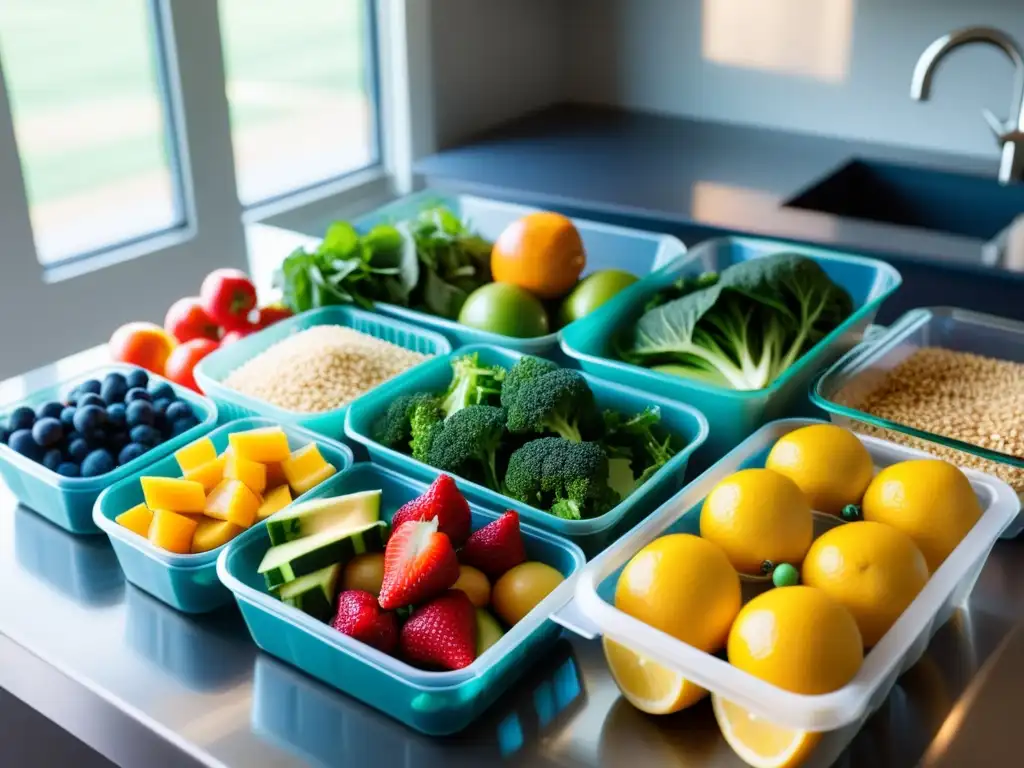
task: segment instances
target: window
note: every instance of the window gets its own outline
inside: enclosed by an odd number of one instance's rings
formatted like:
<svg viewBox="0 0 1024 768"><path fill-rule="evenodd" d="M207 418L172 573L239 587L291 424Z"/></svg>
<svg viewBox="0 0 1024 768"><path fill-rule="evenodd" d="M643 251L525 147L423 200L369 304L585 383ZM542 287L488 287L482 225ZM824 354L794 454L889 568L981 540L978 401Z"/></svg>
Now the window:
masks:
<svg viewBox="0 0 1024 768"><path fill-rule="evenodd" d="M0 45L39 262L48 265L183 224L177 170L172 163L160 57L147 0L4 0L0 5Z"/></svg>
<svg viewBox="0 0 1024 768"><path fill-rule="evenodd" d="M376 132L372 23L372 5L364 0L240 0L220 0L220 14L237 182L241 202L249 206L364 168L378 160Z"/></svg>

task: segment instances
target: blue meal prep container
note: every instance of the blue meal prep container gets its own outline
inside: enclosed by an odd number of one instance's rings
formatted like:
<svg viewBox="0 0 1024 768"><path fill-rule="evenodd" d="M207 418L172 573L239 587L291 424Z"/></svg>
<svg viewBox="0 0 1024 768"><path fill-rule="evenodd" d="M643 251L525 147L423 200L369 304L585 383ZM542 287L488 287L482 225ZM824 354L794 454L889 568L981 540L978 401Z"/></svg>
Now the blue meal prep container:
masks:
<svg viewBox="0 0 1024 768"><path fill-rule="evenodd" d="M579 219L572 219L583 240L587 258L583 276L603 269L619 269L643 276L685 253L686 245L672 236ZM447 195L428 189L394 201L356 220L354 224L359 231L364 232L379 224L395 224L412 219L425 209L442 206L468 221L474 231L489 241L494 241L508 225L516 220L542 209L467 195ZM469 328L455 321L387 303L377 303L376 312L430 328L443 334L458 346L483 343L501 346L522 352L546 357L559 356L559 331L532 338L517 338Z"/></svg>
<svg viewBox="0 0 1024 768"><path fill-rule="evenodd" d="M54 472L0 443L0 475L19 502L64 529L75 534L95 534L99 532L92 518L93 505L102 491L122 479L136 474L140 470L206 433L217 424L218 412L214 403L192 391L149 372L149 381L170 384L178 398L191 406L199 424L180 435L170 439L137 458L105 474L88 478L67 478ZM81 383L90 379L102 380L109 373L117 372L125 374L138 369L134 366L112 364L95 369L64 382L36 391L28 397L0 408L0 424L15 409L22 406L35 408L50 400L65 401L70 392Z"/></svg>
<svg viewBox="0 0 1024 768"><path fill-rule="evenodd" d="M589 557L596 554L683 487L689 458L708 436L708 426L703 414L688 405L644 393L584 374L600 408L616 410L630 415L639 413L649 406L659 406L661 413L661 425L686 445L643 485L610 511L598 517L584 520L564 520L468 480L459 481L467 498L491 509L514 509L530 523L558 534L580 546ZM482 363L510 368L524 355L518 352L485 345L473 345L433 360L401 375L353 402L346 420L346 433L349 438L365 446L373 462L382 464L425 481L430 481L437 476L438 470L407 455L379 444L373 437L373 425L396 396L421 392L444 392L451 380L451 361L466 354L479 353Z"/></svg>
<svg viewBox="0 0 1024 768"><path fill-rule="evenodd" d="M528 559L544 562L560 571L566 580L471 665L462 670L434 672L418 669L341 633L269 595L257 568L270 543L264 527L247 531L227 546L218 559L218 574L236 598L254 640L261 649L419 731L432 735L447 735L464 729L500 696L531 664L542 658L561 630L548 619L553 608L564 603L572 593L575 574L585 561L579 548L549 533L525 524L521 526ZM324 498L380 488L382 492L382 517L389 520L402 505L423 493L428 485L374 464L357 464L323 483L309 495ZM499 514L471 503L474 530L496 519Z"/></svg>
<svg viewBox="0 0 1024 768"><path fill-rule="evenodd" d="M127 580L176 609L186 613L205 613L230 602L231 596L217 578L216 561L221 548L200 554L175 554L157 547L144 538L114 522L118 515L144 501L140 478L144 476L180 477L182 473L173 455L119 482L102 493L96 503L93 515L96 525L109 536L118 560ZM300 427L282 425L293 451L315 441L324 459L341 471L350 466L354 459L348 446L324 438ZM265 427L279 426L274 420L250 417L230 422L215 429L207 435L219 454L229 445L229 434ZM294 499L293 503L308 498L316 488ZM262 522L253 527L263 528Z"/></svg>
<svg viewBox="0 0 1024 768"><path fill-rule="evenodd" d="M283 339L314 326L333 325L343 326L425 355L443 355L451 351L451 345L443 335L350 306L334 306L309 311L279 322L259 332L221 348L202 360L195 370L196 383L218 406L221 422L252 416L268 417L283 425L301 426L334 439L341 439L347 405L322 413L310 413L287 410L235 391L222 383L234 370Z"/></svg>
<svg viewBox="0 0 1024 768"><path fill-rule="evenodd" d="M877 259L774 241L749 238L722 238L706 242L627 289L593 313L564 329L561 343L564 353L577 361L584 371L648 392L656 392L669 399L683 401L703 411L710 425L710 437L694 462L702 470L726 453L763 423L786 416L815 414L808 397L809 386L817 373L859 342L883 302L902 282L895 268ZM831 279L851 293L855 310L850 317L801 357L766 389L738 391L654 371L618 360L612 348L616 337L638 321L647 300L682 276L694 276L709 271L719 272L733 264L781 252L799 253L818 262Z"/></svg>

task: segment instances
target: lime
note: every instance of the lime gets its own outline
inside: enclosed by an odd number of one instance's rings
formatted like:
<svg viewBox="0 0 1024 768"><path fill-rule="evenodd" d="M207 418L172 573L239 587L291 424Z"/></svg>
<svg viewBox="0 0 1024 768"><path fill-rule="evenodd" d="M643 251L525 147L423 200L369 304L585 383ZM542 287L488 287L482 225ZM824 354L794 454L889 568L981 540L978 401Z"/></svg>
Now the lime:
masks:
<svg viewBox="0 0 1024 768"><path fill-rule="evenodd" d="M639 280L631 273L620 270L609 269L595 272L581 281L563 301L559 314L560 324L566 325L591 313L626 288Z"/></svg>
<svg viewBox="0 0 1024 768"><path fill-rule="evenodd" d="M549 329L547 314L539 300L524 289L509 283L494 282L480 287L468 296L459 314L458 322L472 328L518 338L538 337L547 334Z"/></svg>

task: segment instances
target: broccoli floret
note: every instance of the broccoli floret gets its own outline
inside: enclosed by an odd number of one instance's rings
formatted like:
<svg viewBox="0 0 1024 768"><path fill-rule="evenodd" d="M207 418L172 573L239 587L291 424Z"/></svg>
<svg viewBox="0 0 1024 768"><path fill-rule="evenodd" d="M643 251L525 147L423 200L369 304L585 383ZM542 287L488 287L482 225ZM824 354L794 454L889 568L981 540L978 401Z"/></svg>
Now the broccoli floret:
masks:
<svg viewBox="0 0 1024 768"><path fill-rule="evenodd" d="M489 405L498 403L506 371L499 366L488 366L480 364L478 352L453 359L452 366L453 376L448 389L443 397L442 406L446 415L450 416L462 409L472 405Z"/></svg>
<svg viewBox="0 0 1024 768"><path fill-rule="evenodd" d="M428 461L429 453L434 438L442 427L441 425L444 419L444 412L437 400L418 402L414 407L410 420L411 436L410 447L413 458L424 462Z"/></svg>
<svg viewBox="0 0 1024 768"><path fill-rule="evenodd" d="M558 437L547 437L530 441L513 453L510 457L505 479L505 490L508 495L564 519L577 519L599 516L619 502L619 495L608 487L609 464L607 456L600 444L589 442L576 442Z"/></svg>
<svg viewBox="0 0 1024 768"><path fill-rule="evenodd" d="M615 411L605 411L603 416L605 431L603 442L608 455L614 459L629 459L632 471L639 471L634 486L634 490L645 482L674 456L677 451L673 444L672 435L667 433L662 439L655 431L660 421L660 409L656 406L652 406L631 417L626 417Z"/></svg>
<svg viewBox="0 0 1024 768"><path fill-rule="evenodd" d="M376 422L374 426L374 436L377 442L387 447L395 449L407 449L411 434L411 419L413 411L417 405L421 403L437 405L439 401L436 396L428 393L418 393L409 395L401 395L393 400L386 411Z"/></svg>
<svg viewBox="0 0 1024 768"><path fill-rule="evenodd" d="M428 428L426 461L439 470L472 477L482 477L485 484L495 490L499 490L496 468L496 455L505 432L506 414L503 408L484 405L471 405L457 411L440 423Z"/></svg>
<svg viewBox="0 0 1024 768"><path fill-rule="evenodd" d="M508 371L501 392L501 406L509 408L517 395L520 387L523 383L560 369L558 365L548 360L532 356L524 356Z"/></svg>
<svg viewBox="0 0 1024 768"><path fill-rule="evenodd" d="M600 421L593 394L585 379L575 370L559 369L521 381L508 403L508 429L513 434L553 433L571 441L580 442L594 433L593 425Z"/></svg>

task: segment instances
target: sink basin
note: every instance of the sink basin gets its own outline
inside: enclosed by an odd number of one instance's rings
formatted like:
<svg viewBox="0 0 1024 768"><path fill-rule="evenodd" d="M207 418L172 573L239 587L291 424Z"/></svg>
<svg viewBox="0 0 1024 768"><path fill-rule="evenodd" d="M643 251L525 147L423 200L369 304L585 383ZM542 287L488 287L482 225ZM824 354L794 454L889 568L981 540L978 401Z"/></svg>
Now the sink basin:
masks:
<svg viewBox="0 0 1024 768"><path fill-rule="evenodd" d="M1004 186L992 179L855 159L787 202L787 206L835 214L842 217L894 224L953 234L987 241L995 237L1024 211L1024 184Z"/></svg>

